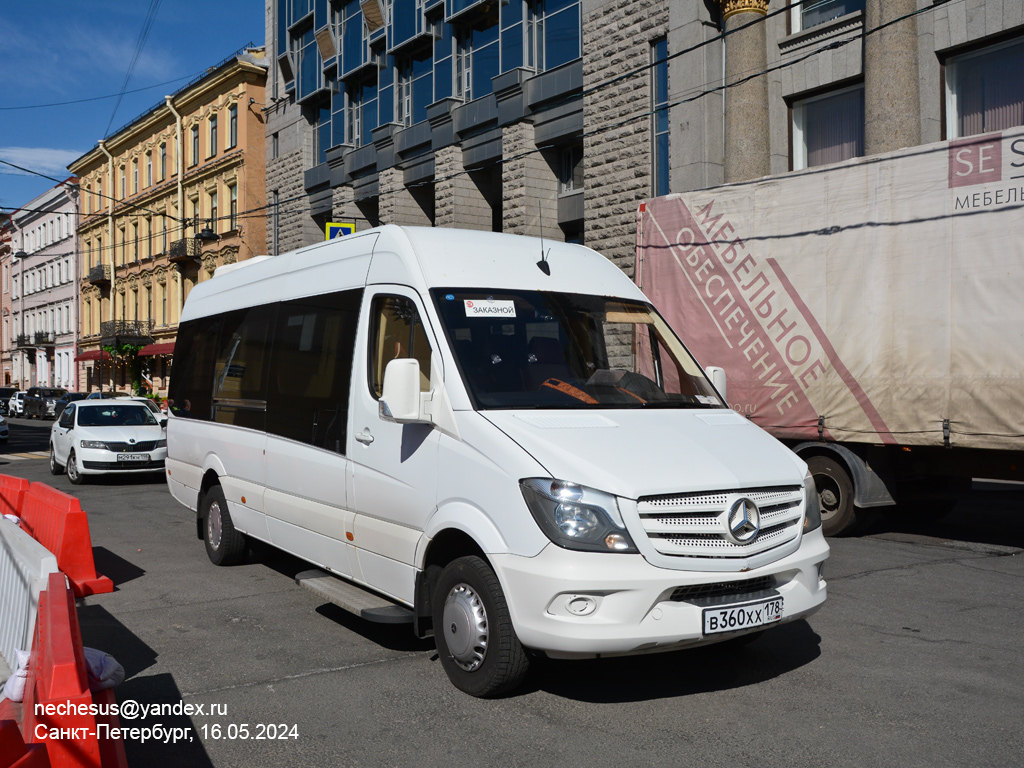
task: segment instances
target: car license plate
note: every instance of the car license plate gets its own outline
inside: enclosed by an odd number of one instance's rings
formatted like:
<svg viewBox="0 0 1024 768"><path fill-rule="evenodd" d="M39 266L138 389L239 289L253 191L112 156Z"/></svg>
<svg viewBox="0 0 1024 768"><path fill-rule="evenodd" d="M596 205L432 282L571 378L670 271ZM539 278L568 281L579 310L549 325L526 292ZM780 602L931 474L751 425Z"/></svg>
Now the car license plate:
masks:
<svg viewBox="0 0 1024 768"><path fill-rule="evenodd" d="M117 462L150 462L150 455L147 453L119 453L117 456Z"/></svg>
<svg viewBox="0 0 1024 768"><path fill-rule="evenodd" d="M703 611L704 635L726 632L738 631L761 626L781 621L783 613L783 600L780 596L754 603L726 607L708 608Z"/></svg>

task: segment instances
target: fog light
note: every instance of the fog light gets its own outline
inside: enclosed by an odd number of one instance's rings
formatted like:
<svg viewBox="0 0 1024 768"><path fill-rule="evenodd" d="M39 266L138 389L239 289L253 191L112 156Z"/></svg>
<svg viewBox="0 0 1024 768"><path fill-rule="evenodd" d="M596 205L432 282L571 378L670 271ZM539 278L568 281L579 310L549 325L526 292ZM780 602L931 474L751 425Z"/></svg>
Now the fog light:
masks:
<svg viewBox="0 0 1024 768"><path fill-rule="evenodd" d="M587 596L577 595L569 598L566 607L569 613L579 616L585 616L594 612L597 606L596 601L592 598Z"/></svg>

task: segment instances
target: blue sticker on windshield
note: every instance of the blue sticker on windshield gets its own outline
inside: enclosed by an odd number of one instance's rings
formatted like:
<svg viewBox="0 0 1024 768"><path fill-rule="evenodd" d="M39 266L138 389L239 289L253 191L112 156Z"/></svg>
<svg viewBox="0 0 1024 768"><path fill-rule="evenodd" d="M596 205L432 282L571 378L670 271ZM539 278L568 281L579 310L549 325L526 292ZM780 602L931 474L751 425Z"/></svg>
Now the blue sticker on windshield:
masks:
<svg viewBox="0 0 1024 768"><path fill-rule="evenodd" d="M451 301L455 298L453 294L447 294L445 298L447 299L445 300Z"/></svg>

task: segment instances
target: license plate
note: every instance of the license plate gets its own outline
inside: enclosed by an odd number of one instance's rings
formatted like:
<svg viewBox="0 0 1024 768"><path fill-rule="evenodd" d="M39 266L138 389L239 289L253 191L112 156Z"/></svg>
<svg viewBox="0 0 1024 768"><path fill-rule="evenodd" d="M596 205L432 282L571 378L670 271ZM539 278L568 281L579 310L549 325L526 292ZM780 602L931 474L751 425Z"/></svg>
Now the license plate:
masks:
<svg viewBox="0 0 1024 768"><path fill-rule="evenodd" d="M150 462L150 455L147 453L119 453L117 456L117 462Z"/></svg>
<svg viewBox="0 0 1024 768"><path fill-rule="evenodd" d="M708 608L703 611L704 635L726 632L732 632L762 626L781 621L783 613L783 600L780 596L755 603L726 607Z"/></svg>

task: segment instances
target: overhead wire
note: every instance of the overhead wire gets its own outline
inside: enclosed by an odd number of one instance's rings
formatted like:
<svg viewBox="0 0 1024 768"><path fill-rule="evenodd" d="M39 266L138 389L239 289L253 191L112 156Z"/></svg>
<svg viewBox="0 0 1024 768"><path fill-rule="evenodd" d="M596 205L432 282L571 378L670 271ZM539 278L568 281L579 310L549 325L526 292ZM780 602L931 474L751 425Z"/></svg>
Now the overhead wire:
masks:
<svg viewBox="0 0 1024 768"><path fill-rule="evenodd" d="M135 69L150 32L161 2L161 0L151 0L136 43L135 49L109 121L104 133L104 138L108 135L128 84Z"/></svg>

